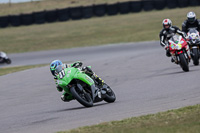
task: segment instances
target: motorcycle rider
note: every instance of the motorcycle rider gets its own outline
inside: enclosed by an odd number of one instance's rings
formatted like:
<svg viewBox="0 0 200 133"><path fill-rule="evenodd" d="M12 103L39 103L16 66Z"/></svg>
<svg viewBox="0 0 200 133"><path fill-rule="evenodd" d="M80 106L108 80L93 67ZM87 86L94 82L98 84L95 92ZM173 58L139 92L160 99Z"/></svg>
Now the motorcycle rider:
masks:
<svg viewBox="0 0 200 133"><path fill-rule="evenodd" d="M187 20L185 20L182 24L182 31L186 33L187 34L189 30L189 28L196 28L196 30L200 32L200 20L196 19L196 14L193 12L188 12L187 15Z"/></svg>
<svg viewBox="0 0 200 133"><path fill-rule="evenodd" d="M63 69L70 67L80 68L81 70L82 71L96 81L97 81L98 85L103 85L104 83L104 81L100 78L88 67L82 67L81 69L82 63L83 62L78 61L71 64L64 64L59 60L55 60L51 62L50 66L50 70L53 76L57 86L56 87L59 92L61 92L64 90L57 84L57 80L55 70L57 66L61 65L65 68ZM73 98L74 97L67 95L69 94L65 92L61 95L61 99L65 102L68 102L72 100Z"/></svg>
<svg viewBox="0 0 200 133"><path fill-rule="evenodd" d="M8 58L7 54L5 52L1 51L0 52L0 63L5 63L10 64L11 62L10 58Z"/></svg>
<svg viewBox="0 0 200 133"><path fill-rule="evenodd" d="M172 26L172 21L169 19L164 19L162 23L163 27L162 31L161 29L159 36L160 38L160 45L165 48L166 52L166 56L169 57L171 57L171 54L169 48L168 40L177 33L183 37L184 39L186 38L186 34L180 30L177 26ZM174 62L176 61L174 60L172 56L171 61Z"/></svg>

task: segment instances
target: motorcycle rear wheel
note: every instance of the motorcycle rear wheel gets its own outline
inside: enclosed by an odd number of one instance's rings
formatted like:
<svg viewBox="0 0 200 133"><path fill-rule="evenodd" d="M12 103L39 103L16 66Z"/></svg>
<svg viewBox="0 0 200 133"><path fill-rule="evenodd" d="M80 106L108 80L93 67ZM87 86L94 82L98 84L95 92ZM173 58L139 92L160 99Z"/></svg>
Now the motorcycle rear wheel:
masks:
<svg viewBox="0 0 200 133"><path fill-rule="evenodd" d="M183 70L183 71L188 72L189 70L188 62L187 61L183 53L182 53L180 54L179 55L180 61L180 65Z"/></svg>
<svg viewBox="0 0 200 133"><path fill-rule="evenodd" d="M76 100L81 104L86 107L92 107L93 105L93 101L89 93L88 93L84 91L85 90L81 91L76 87L72 87L70 90L71 93Z"/></svg>

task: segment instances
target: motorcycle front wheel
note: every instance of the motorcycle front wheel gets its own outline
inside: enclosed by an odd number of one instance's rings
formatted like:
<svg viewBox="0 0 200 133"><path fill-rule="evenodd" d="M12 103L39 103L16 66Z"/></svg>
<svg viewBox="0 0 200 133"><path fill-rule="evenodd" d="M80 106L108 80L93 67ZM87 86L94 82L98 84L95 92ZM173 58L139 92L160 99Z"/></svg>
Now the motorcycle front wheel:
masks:
<svg viewBox="0 0 200 133"><path fill-rule="evenodd" d="M193 48L192 51L194 55L193 60L193 64L195 65L199 65L199 52L197 48Z"/></svg>
<svg viewBox="0 0 200 133"><path fill-rule="evenodd" d="M188 72L189 70L189 66L187 61L183 53L182 53L180 54L179 55L180 61L180 65L183 70L183 71Z"/></svg>
<svg viewBox="0 0 200 133"><path fill-rule="evenodd" d="M116 97L114 91L107 85L106 84L107 88L105 88L106 90L106 98L105 96L104 101L109 102L107 103L111 103L115 101L116 99Z"/></svg>
<svg viewBox="0 0 200 133"><path fill-rule="evenodd" d="M84 90L82 91L78 90L80 89L76 87L72 87L70 90L71 93L76 100L81 104L86 107L92 107L93 105L93 101L89 93L85 92Z"/></svg>
<svg viewBox="0 0 200 133"><path fill-rule="evenodd" d="M9 59L5 59L5 61L7 64L11 64L11 60L8 58Z"/></svg>

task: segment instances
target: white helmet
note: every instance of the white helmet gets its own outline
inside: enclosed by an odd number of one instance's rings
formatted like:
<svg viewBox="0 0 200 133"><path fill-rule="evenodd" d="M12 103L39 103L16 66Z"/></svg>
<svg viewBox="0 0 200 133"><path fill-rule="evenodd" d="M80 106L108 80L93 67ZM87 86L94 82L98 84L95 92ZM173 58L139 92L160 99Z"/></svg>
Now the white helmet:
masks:
<svg viewBox="0 0 200 133"><path fill-rule="evenodd" d="M169 29L172 25L172 21L169 19L164 19L162 23L163 25L164 30L165 29Z"/></svg>
<svg viewBox="0 0 200 133"><path fill-rule="evenodd" d="M192 24L196 21L196 14L193 12L188 12L187 17L188 22Z"/></svg>

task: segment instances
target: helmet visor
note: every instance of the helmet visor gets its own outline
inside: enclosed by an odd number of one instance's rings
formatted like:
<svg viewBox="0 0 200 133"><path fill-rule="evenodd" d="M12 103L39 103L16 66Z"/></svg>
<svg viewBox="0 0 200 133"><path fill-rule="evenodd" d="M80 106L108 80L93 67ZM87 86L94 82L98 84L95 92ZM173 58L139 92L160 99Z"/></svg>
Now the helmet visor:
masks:
<svg viewBox="0 0 200 133"><path fill-rule="evenodd" d="M188 22L190 23L194 23L195 21L195 17L191 18L188 18Z"/></svg>
<svg viewBox="0 0 200 133"><path fill-rule="evenodd" d="M170 26L168 25L164 25L165 30L166 29L169 29Z"/></svg>

